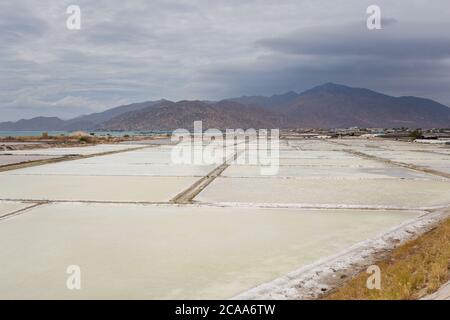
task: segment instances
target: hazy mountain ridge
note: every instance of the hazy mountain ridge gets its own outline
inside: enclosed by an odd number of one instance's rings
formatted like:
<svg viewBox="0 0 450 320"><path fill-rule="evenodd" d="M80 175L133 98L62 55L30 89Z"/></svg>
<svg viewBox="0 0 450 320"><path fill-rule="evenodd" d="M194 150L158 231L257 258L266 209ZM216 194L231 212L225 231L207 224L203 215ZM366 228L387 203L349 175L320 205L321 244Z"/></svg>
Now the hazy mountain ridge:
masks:
<svg viewBox="0 0 450 320"><path fill-rule="evenodd" d="M262 96L245 96L217 101L184 101L174 102L166 100L151 101L116 107L102 112L85 115L65 121L55 117L39 117L28 120L0 123L0 130L6 131L23 130L146 130L167 130L179 128L191 128L194 121L203 121L203 128L333 128L357 126L362 127L404 127L439 128L450 127L450 108L432 100L410 96L404 97L394 97L363 88L356 88L330 83L326 83L298 94L293 92L266 97Z"/></svg>
<svg viewBox="0 0 450 320"><path fill-rule="evenodd" d="M38 117L30 119L23 119L16 122L0 122L0 130L4 131L39 130L63 131L84 130L95 130L100 124L124 113L138 110L149 107L152 105L162 101L161 99L160 101L148 101L140 103L136 103L115 107L101 112L84 115L68 120L63 120L56 117Z"/></svg>
<svg viewBox="0 0 450 320"><path fill-rule="evenodd" d="M59 130L64 125L65 121L60 119L56 117L37 117L30 119L22 119L16 122L9 121L0 123L0 131L8 131L25 130L30 131L37 130L35 131L46 130L52 130L50 131ZM41 129L45 127L47 129Z"/></svg>
<svg viewBox="0 0 450 320"><path fill-rule="evenodd" d="M261 96L245 96L223 100L226 101L231 101L239 103L245 105L250 106L254 106L263 107L267 109L271 109L279 107L288 105L294 102L300 95L292 91L283 94L273 95L269 97Z"/></svg>
<svg viewBox="0 0 450 320"><path fill-rule="evenodd" d="M300 127L310 127L333 128L357 126L362 127L417 127L426 128L450 126L450 108L429 99L410 97L394 97L363 88L356 88L328 83L303 92L292 104L282 107L279 111L289 117L290 123Z"/></svg>
<svg viewBox="0 0 450 320"><path fill-rule="evenodd" d="M106 122L101 125L101 129L106 130L147 130L152 129L169 130L179 128L191 129L193 125L194 121L203 121L203 128L217 128L221 129L230 128L263 128L282 125L284 117L282 115L255 107L246 106L232 101L222 101L215 103L199 101L181 101L177 102L166 102L152 106L153 107L131 112L125 113Z"/></svg>

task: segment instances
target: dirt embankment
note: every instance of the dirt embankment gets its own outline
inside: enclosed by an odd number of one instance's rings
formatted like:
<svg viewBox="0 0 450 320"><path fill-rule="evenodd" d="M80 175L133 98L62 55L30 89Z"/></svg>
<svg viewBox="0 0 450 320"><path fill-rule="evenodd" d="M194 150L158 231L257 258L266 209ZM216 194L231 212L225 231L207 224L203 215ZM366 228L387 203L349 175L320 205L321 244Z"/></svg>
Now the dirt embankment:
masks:
<svg viewBox="0 0 450 320"><path fill-rule="evenodd" d="M369 275L364 271L346 283L341 287L328 294L324 299L364 299L419 299L436 291L450 279L450 219L447 219L436 227L416 239L409 241L395 249L384 259L375 263L381 268L381 289L368 289L366 283Z"/></svg>

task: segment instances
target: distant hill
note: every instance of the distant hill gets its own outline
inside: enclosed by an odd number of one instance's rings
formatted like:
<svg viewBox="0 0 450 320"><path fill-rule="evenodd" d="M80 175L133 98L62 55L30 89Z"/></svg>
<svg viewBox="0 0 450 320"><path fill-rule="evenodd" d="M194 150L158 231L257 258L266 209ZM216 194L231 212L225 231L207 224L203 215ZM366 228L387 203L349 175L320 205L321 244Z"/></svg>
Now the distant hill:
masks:
<svg viewBox="0 0 450 320"><path fill-rule="evenodd" d="M65 121L55 117L38 117L27 120L23 119L16 122L4 122L0 123L0 131L40 131L44 130L53 131L65 131L88 130L94 130L98 128L100 124L120 115L129 112L138 110L149 107L164 100L160 100L158 101L149 101L140 103L136 103L115 107L102 112L89 114L90 115L84 115Z"/></svg>
<svg viewBox="0 0 450 320"><path fill-rule="evenodd" d="M285 106L289 105L299 98L300 95L292 91L286 93L277 95L273 95L269 97L259 96L244 96L236 98L226 99L226 101L230 101L237 102L249 106L256 106L263 107L270 110L279 108Z"/></svg>
<svg viewBox="0 0 450 320"><path fill-rule="evenodd" d="M102 112L85 115L66 121L53 117L39 117L28 120L0 123L0 131L26 130L168 130L178 128L191 128L194 121L203 121L203 128L337 128L357 126L362 127L378 127L391 128L398 127L421 128L450 128L450 108L432 100L415 97L394 97L363 88L354 88L329 82L299 94L292 92L268 97L260 96L248 96L226 99L218 102L210 101L185 101L173 102L165 100L143 102L116 107Z"/></svg>
<svg viewBox="0 0 450 320"><path fill-rule="evenodd" d="M107 130L150 130L154 129L167 130L179 128L191 129L194 121L203 121L203 128L217 128L221 129L232 128L268 128L277 127L283 125L284 117L285 116L256 107L247 106L231 101L223 101L214 103L210 102L196 101L188 101L172 102L166 101L143 109L126 113L112 119L102 124L100 129Z"/></svg>
<svg viewBox="0 0 450 320"><path fill-rule="evenodd" d="M333 128L357 126L362 127L380 127L391 128L396 127L425 128L450 127L450 108L431 100L413 97L394 97L382 94L368 89L348 87L331 83L327 83L304 92L292 103L282 107L277 111L288 116L291 124L297 127L310 127Z"/></svg>
<svg viewBox="0 0 450 320"><path fill-rule="evenodd" d="M37 117L27 120L23 119L16 122L4 122L0 123L0 131L33 131L48 130L52 131L53 130L58 130L64 125L64 121L56 117Z"/></svg>
<svg viewBox="0 0 450 320"><path fill-rule="evenodd" d="M102 112L85 115L66 121L64 125L64 130L70 131L84 129L93 130L103 123L121 115L125 113L139 110L150 107L155 104L156 104L165 100L161 100L159 101L149 101L140 103L136 103L115 107Z"/></svg>

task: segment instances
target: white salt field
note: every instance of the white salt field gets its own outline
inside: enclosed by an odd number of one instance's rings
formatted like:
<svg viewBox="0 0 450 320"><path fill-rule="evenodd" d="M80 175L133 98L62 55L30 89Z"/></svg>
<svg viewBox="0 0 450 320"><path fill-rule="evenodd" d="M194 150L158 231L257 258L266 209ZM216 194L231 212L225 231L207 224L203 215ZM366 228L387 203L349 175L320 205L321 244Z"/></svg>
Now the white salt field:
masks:
<svg viewBox="0 0 450 320"><path fill-rule="evenodd" d="M18 202L10 202L0 201L0 218L11 213L13 213L19 210L29 207L34 204Z"/></svg>
<svg viewBox="0 0 450 320"><path fill-rule="evenodd" d="M100 145L81 147L55 148L32 149L28 150L22 150L4 151L0 152L0 154L26 155L47 155L54 156L77 155L92 155L92 154L108 152L124 150L132 149L146 146L144 145L137 145L115 144L100 144Z"/></svg>
<svg viewBox="0 0 450 320"><path fill-rule="evenodd" d="M450 181L432 180L376 179L361 179L356 181L352 179L271 179L268 183L267 179L255 178L223 178L219 177L195 199L201 202L212 203L221 203L226 202L235 203L257 203L321 205L348 205L371 206L404 207L413 208L422 207L443 206L450 203Z"/></svg>
<svg viewBox="0 0 450 320"><path fill-rule="evenodd" d="M39 145L45 143L43 142L29 142L11 141L0 141L0 149L3 146L7 146L22 145L20 146L29 145Z"/></svg>
<svg viewBox="0 0 450 320"><path fill-rule="evenodd" d="M132 176L76 176L54 175L50 176L34 175L24 175L4 174L0 174L0 195L2 199L39 200L78 201L103 201L132 202L161 202L168 201L182 191L194 183L199 178L191 177L160 177Z"/></svg>
<svg viewBox="0 0 450 320"><path fill-rule="evenodd" d="M399 141L394 141L386 139L382 141L378 140L358 139L346 139L344 140L337 140L340 144L352 147L358 147L371 148L375 150L384 150L401 151L399 150L408 151L419 151L444 152L449 151L448 145L425 144L413 142Z"/></svg>
<svg viewBox="0 0 450 320"><path fill-rule="evenodd" d="M384 168L388 165L379 162L370 160L362 159L356 157L343 159L334 159L331 157L327 159L323 158L319 159L309 158L311 159L288 158L283 158L279 160L280 166L286 165L291 166L295 165L304 166L327 167L373 167Z"/></svg>
<svg viewBox="0 0 450 320"><path fill-rule="evenodd" d="M79 175L92 176L190 176L201 177L205 175L215 167L214 165L204 166L189 165L153 164L129 164L120 162L103 164L91 163L86 164L73 161L54 164L50 164L37 167L26 168L14 171L13 175L64 175L75 176Z"/></svg>
<svg viewBox="0 0 450 320"><path fill-rule="evenodd" d="M426 209L450 207L450 181L444 174L450 167L446 153L438 154L434 150L447 148L383 140L337 139L332 141L312 140L281 140L280 145L279 169L273 176L262 176L259 163L201 164L178 164L173 161L174 145L102 145L90 147L25 150L23 154L14 152L14 157L39 156L87 155L87 158L31 166L0 172L0 242L9 244L0 247L0 298L50 298L73 299L83 298L174 299L229 298L321 260L338 254L352 246L429 214ZM79 265L82 273L82 290L68 290L66 269L70 265ZM419 169L413 170L385 161L393 159L397 162L423 164L439 172L432 175ZM369 156L377 152L377 158L371 159L351 152L360 152ZM233 155L234 148L227 149L226 159ZM111 151L116 152L108 155L95 155Z"/></svg>
<svg viewBox="0 0 450 320"><path fill-rule="evenodd" d="M29 155L0 155L0 166L10 165L15 164L33 161L44 160L52 159L58 157L54 156L49 156Z"/></svg>
<svg viewBox="0 0 450 320"><path fill-rule="evenodd" d="M351 167L386 167L386 164L376 161L365 159L346 153L338 151L337 152L331 151L324 152L322 151L312 151L308 150L302 151L290 150L292 151L287 150L283 152L280 152L278 161L281 166L316 166ZM236 158L235 164L259 164L258 160L262 158L270 160L271 158L270 154L266 156L263 152L262 155L254 154L247 154L243 153Z"/></svg>
<svg viewBox="0 0 450 320"><path fill-rule="evenodd" d="M361 167L355 167L339 168L339 170L332 166L318 168L309 166L300 166L302 165L290 166L286 165L280 166L278 172L274 175L260 175L264 166L236 165L232 165L225 170L222 174L223 177L252 178L275 177L298 178L335 178L358 179L395 179L399 178L416 179L438 179L440 178L428 174L404 168L387 167L385 168Z"/></svg>
<svg viewBox="0 0 450 320"><path fill-rule="evenodd" d="M444 155L435 153L425 152L420 152L408 151L398 152L392 151L364 150L363 152L367 154L372 155L379 157L386 158L393 160L405 161L406 160L441 160L446 161L450 163L450 155Z"/></svg>
<svg viewBox="0 0 450 320"><path fill-rule="evenodd" d="M384 150L380 148L376 149L366 149L355 146L349 146L353 150L361 152L371 156L379 157L380 158L411 165L420 166L431 169L448 173L450 172L450 154L446 153L450 151L449 146L441 147L425 147L421 149L421 145L415 144L411 146L408 145L409 148L403 148L396 149L392 146L392 150Z"/></svg>
<svg viewBox="0 0 450 320"><path fill-rule="evenodd" d="M269 281L297 268L344 249L357 242L376 235L386 229L417 216L418 212L328 210L324 211L300 210L247 209L143 206L131 205L100 205L56 204L41 207L15 218L0 222L0 242L9 244L0 247L2 266L0 273L0 299L31 298L53 298L74 299L78 298L137 299L208 299L229 298L256 285ZM80 267L82 276L82 291L70 291L65 288L67 266L76 264Z"/></svg>
<svg viewBox="0 0 450 320"><path fill-rule="evenodd" d="M172 164L171 156L170 152L162 150L155 148L155 150L149 149L143 149L108 155L100 156L77 160L77 163L82 164L106 164L117 163L140 164Z"/></svg>
<svg viewBox="0 0 450 320"><path fill-rule="evenodd" d="M355 158L347 153L339 151L305 151L289 150L279 151L279 156L282 160L283 158L310 159L330 159L331 157L334 159L350 159Z"/></svg>

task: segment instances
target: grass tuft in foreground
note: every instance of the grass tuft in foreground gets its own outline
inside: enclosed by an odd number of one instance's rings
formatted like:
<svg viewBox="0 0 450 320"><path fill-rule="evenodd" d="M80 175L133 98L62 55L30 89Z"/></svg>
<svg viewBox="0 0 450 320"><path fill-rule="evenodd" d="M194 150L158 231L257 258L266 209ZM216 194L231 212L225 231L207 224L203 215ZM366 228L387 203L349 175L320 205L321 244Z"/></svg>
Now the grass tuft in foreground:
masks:
<svg viewBox="0 0 450 320"><path fill-rule="evenodd" d="M435 291L450 279L450 219L447 219L437 227L414 240L409 241L393 250L386 260L376 262L381 270L381 290L372 289L372 290L367 289L366 282L370 275L364 272L323 298L328 300L355 299L363 300L372 299L417 299L422 297Z"/></svg>

